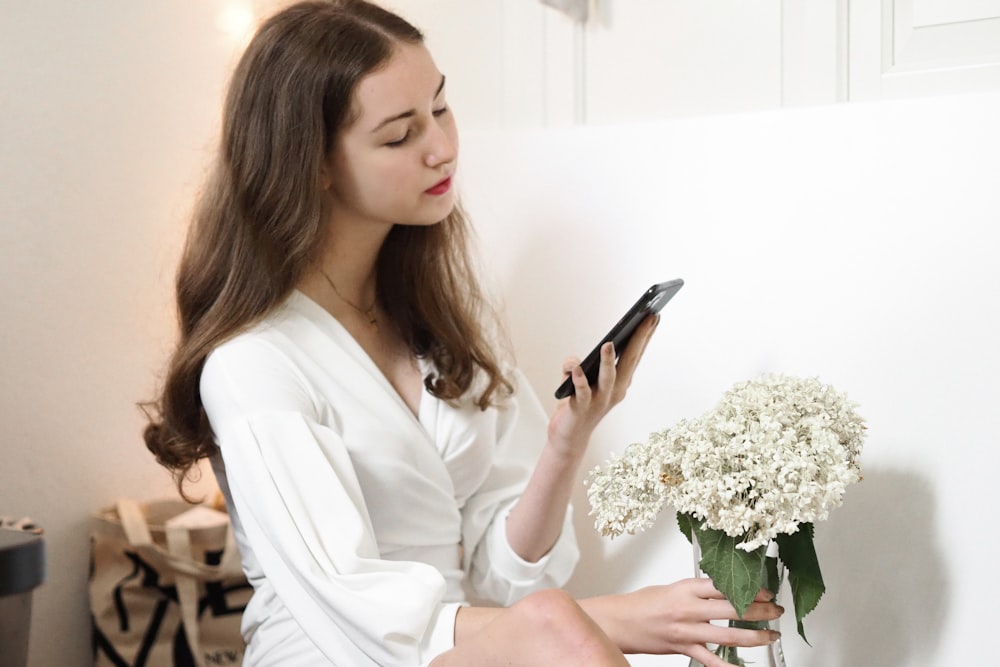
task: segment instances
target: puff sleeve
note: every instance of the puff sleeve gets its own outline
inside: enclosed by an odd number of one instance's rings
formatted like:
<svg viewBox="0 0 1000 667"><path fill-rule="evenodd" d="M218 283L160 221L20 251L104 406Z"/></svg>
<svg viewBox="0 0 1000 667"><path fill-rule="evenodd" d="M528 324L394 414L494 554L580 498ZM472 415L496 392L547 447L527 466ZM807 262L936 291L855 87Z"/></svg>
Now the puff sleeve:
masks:
<svg viewBox="0 0 1000 667"><path fill-rule="evenodd" d="M262 339L233 340L214 351L205 364L201 382L202 400L220 448L223 474L247 574L257 589L247 616L266 618L271 603L282 605L331 664L372 665L417 665L452 646L456 603L442 603L446 583L437 569L421 562L384 560L380 555L365 498L342 433L330 425L322 399L281 350Z"/></svg>

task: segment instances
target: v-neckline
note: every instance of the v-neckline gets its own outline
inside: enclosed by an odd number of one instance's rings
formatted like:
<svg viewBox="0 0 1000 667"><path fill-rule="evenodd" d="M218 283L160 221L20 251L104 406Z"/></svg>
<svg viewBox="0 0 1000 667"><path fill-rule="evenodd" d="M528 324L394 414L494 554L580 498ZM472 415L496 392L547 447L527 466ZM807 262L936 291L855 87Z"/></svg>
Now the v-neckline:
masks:
<svg viewBox="0 0 1000 667"><path fill-rule="evenodd" d="M423 381L430 369L428 361L420 357L416 358L420 379L420 391L415 412L367 351L361 344L339 320L313 299L300 290L294 288L289 303L293 308L300 304L307 310L304 314L322 330L325 325L330 327L339 339L346 340L354 357L367 366L369 371L410 417L426 429L426 412L430 410L433 397L428 391Z"/></svg>

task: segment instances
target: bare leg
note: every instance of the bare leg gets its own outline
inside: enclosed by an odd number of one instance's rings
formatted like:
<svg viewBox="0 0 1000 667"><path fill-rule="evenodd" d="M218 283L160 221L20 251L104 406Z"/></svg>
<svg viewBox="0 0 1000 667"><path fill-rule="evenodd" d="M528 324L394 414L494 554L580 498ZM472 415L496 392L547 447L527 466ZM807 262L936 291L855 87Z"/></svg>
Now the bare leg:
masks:
<svg viewBox="0 0 1000 667"><path fill-rule="evenodd" d="M567 593L557 590L548 590L532 594L509 608L500 610L483 626L475 629L465 638L458 641L455 648L439 656L431 663L430 667L487 667L516 665L526 667L550 667L554 665L578 665L582 667L627 667L628 663L619 649Z"/></svg>

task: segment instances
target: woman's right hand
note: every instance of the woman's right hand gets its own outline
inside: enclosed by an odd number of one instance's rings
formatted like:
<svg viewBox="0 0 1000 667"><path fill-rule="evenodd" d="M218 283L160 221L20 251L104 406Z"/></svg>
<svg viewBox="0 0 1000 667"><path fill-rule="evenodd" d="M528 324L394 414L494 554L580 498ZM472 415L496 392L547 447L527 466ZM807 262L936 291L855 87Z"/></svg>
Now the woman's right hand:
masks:
<svg viewBox="0 0 1000 667"><path fill-rule="evenodd" d="M666 654L683 654L695 659L708 667L725 667L726 663L706 648L706 643L746 647L768 645L780 637L775 631L731 628L711 624L711 620L735 620L739 618L734 608L707 578L685 579L669 585L651 586L626 594L591 598L580 602L584 608L625 653ZM783 613L783 608L771 602L772 594L763 588L745 612L742 620L753 621L773 620Z"/></svg>

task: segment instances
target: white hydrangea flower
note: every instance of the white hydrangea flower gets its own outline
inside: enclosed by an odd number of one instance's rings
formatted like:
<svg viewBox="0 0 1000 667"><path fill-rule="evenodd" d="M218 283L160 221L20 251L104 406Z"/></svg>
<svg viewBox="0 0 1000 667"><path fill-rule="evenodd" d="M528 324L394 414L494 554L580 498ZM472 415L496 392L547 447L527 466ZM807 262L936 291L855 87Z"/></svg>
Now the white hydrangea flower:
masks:
<svg viewBox="0 0 1000 667"><path fill-rule="evenodd" d="M591 513L597 515L596 527L602 535L614 537L625 532L632 533L650 527L664 504L667 487L664 483L661 463L662 455L654 446L648 446L644 442L628 446L621 458L613 458L608 462L606 472L597 467L592 471L589 481L588 495L593 509Z"/></svg>
<svg viewBox="0 0 1000 667"><path fill-rule="evenodd" d="M665 504L705 522L707 526L743 540L738 546L750 552L781 534L794 533L800 524L825 520L831 510L841 505L847 486L861 479L858 461L864 438L864 423L846 397L815 379L774 375L738 384L725 394L715 409L692 421L683 420L671 428L651 434L647 442L630 445L621 459L612 459L604 472L599 467L592 472L588 491L596 526L603 534L612 536L649 527Z"/></svg>

